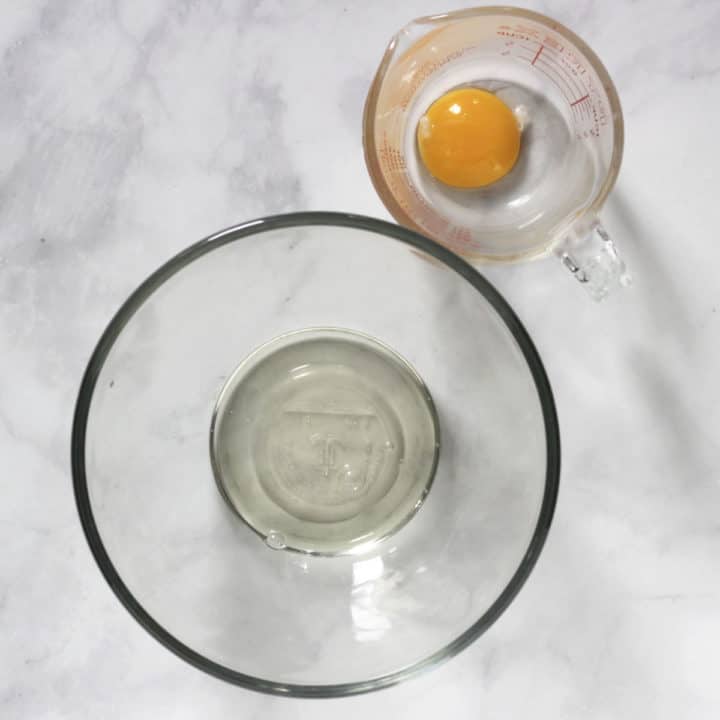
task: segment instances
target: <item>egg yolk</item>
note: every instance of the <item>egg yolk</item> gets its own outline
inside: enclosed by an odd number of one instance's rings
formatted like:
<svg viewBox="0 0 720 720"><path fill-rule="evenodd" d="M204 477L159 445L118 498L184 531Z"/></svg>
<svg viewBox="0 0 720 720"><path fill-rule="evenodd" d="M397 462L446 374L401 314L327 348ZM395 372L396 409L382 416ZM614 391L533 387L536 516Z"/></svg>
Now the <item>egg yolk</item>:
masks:
<svg viewBox="0 0 720 720"><path fill-rule="evenodd" d="M511 109L495 95L487 91L474 88L462 88L445 94L433 103L418 123L417 140L421 159L432 176L450 186L461 188L476 188L486 186L502 178L513 168L520 150L520 127Z"/></svg>

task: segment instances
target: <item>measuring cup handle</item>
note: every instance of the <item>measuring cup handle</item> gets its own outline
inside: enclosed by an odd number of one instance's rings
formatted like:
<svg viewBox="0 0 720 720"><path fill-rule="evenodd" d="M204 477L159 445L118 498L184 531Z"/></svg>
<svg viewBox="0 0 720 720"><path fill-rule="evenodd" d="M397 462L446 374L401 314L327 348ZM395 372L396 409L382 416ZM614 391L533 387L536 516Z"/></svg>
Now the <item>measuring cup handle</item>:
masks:
<svg viewBox="0 0 720 720"><path fill-rule="evenodd" d="M565 237L557 247L556 252L563 264L588 291L594 300L603 300L614 287L630 285L631 277L627 270L624 262L619 256L612 240L597 218L587 224L571 227Z"/></svg>

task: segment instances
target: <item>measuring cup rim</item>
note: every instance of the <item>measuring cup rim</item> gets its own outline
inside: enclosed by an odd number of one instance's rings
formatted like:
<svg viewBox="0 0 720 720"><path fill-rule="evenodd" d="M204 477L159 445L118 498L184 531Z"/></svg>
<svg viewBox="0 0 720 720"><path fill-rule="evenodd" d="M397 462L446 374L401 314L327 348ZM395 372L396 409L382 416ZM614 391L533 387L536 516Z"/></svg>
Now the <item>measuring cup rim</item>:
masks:
<svg viewBox="0 0 720 720"><path fill-rule="evenodd" d="M377 106L385 75L393 63L398 45L411 28L419 26L437 27L468 18L502 14L533 20L557 32L575 45L587 59L599 78L608 98L613 127L613 149L607 173L592 202L578 214L574 221L587 214L594 215L600 211L618 176L624 151L624 120L618 92L605 66L591 47L574 32L561 23L539 12L512 6L484 6L419 17L409 22L391 38L369 88L364 107L362 128L364 156L367 169L376 192L387 209L399 223L421 233L426 233L404 209L395 198L380 168L374 130ZM511 262L544 254L553 246L550 237L546 246L526 252L500 257L485 255L478 257L486 262ZM411 47L420 39L416 37Z"/></svg>

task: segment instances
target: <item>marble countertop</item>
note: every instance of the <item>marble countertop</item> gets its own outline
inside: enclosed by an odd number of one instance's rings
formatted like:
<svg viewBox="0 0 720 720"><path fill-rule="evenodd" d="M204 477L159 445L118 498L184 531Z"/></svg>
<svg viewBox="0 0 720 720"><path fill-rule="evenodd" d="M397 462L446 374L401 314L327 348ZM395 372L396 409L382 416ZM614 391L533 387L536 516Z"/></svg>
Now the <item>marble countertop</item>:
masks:
<svg viewBox="0 0 720 720"><path fill-rule="evenodd" d="M597 50L618 85L626 119L626 151L621 176L602 216L634 273L634 286L595 305L552 260L485 271L519 313L538 345L554 387L563 434L563 476L556 516L545 551L524 590L491 630L460 656L420 678L378 693L342 700L302 701L265 696L224 684L183 663L158 644L122 608L98 572L82 534L71 491L69 444L72 411L83 369L99 333L130 290L168 257L209 232L260 215L303 209L349 210L387 218L364 169L360 135L361 111L369 82L390 35L412 17L462 6L452 1L266 0L113 0L78 2L29 0L5 5L0 26L0 158L0 546L0 715L4 718L286 718L437 717L450 711L454 718L711 719L720 713L720 372L720 304L717 177L720 156L715 113L720 112L720 5L712 0L608 3L564 0L527 3L573 28Z"/></svg>

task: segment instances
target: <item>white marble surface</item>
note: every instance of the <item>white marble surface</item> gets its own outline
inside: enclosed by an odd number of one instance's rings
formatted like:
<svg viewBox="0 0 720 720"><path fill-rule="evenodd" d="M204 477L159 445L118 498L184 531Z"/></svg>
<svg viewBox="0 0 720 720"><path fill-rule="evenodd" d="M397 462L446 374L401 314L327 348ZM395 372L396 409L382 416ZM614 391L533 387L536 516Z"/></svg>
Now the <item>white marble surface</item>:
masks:
<svg viewBox="0 0 720 720"><path fill-rule="evenodd" d="M454 718L711 719L720 713L720 409L720 312L717 176L720 148L716 137L720 107L720 6L716 1L529 2L575 29L598 51L618 85L626 116L626 153L621 176L604 216L634 272L635 286L598 307L551 261L486 272L520 313L537 343L554 385L564 439L563 481L555 521L544 555L518 599L492 629L461 656L417 680L371 695L342 700L306 701L267 697L224 684L184 664L156 643L121 607L95 567L76 517L69 472L69 436L73 405L84 364L111 314L140 280L169 256L208 232L262 214L299 209L343 209L387 217L364 171L359 124L365 91L388 37L407 20L462 3L304 0L66 1L12 0L4 4L0 26L0 374L0 718L287 718L434 717L451 711Z"/></svg>

